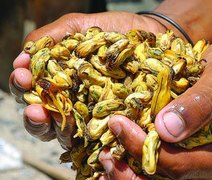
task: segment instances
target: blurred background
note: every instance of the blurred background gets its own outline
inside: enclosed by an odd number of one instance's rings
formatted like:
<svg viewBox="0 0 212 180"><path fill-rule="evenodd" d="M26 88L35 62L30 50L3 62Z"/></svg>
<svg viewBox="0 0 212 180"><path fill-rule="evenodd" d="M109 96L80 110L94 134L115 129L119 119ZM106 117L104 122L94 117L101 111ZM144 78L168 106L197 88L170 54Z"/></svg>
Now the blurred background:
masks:
<svg viewBox="0 0 212 180"><path fill-rule="evenodd" d="M44 163L44 167L50 166L50 167L62 168L66 170L70 168L70 164L60 165L59 157L63 150L56 141L56 140L49 143L43 143L28 134L24 129L22 121L23 106L16 103L13 97L9 93L8 81L9 76L13 69L12 66L13 61L17 55L21 52L23 39L31 30L38 28L55 20L66 13L77 12L92 13L106 11L114 11L119 10L124 11L137 12L143 10L153 10L162 0L79 0L1 0L0 9L0 129L0 179L3 180L20 180L30 179L33 180L41 180L56 179L46 174L46 172L41 172L37 167L33 167L36 159L38 164ZM74 180L73 172L70 171L70 174ZM33 165L29 165L31 161Z"/></svg>

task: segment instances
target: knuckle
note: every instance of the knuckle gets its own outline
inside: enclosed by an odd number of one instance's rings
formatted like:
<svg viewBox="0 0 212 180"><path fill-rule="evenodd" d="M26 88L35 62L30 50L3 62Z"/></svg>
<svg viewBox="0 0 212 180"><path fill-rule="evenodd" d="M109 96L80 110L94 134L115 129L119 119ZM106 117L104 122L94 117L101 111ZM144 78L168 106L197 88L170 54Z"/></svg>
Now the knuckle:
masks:
<svg viewBox="0 0 212 180"><path fill-rule="evenodd" d="M176 179L181 180L186 179L184 177L186 176L183 174L179 174L175 172L176 173L172 173L169 177L172 179Z"/></svg>
<svg viewBox="0 0 212 180"><path fill-rule="evenodd" d="M181 180L188 179L190 175L192 170L189 167L191 166L184 166L186 165L181 163L177 162L179 163L175 163L171 165L171 168L170 166L165 168L163 171L165 172L161 174L172 179L176 179ZM168 168L169 170L166 169Z"/></svg>
<svg viewBox="0 0 212 180"><path fill-rule="evenodd" d="M175 110L177 110L184 120L188 123L190 127L199 126L201 122L201 127L205 125L206 124L208 119L211 114L212 110L212 91L211 87L201 85L201 89L195 92L190 92L190 93L183 96L176 101L175 101L173 105Z"/></svg>
<svg viewBox="0 0 212 180"><path fill-rule="evenodd" d="M173 172L171 176L169 176L173 179L184 180L188 179L192 179L193 177L192 178L193 174L192 176L192 170L188 169L186 169L180 168L182 169L178 172Z"/></svg>
<svg viewBox="0 0 212 180"><path fill-rule="evenodd" d="M44 142L48 142L56 138L56 135L54 131L49 131L48 133L44 135L39 137L40 140Z"/></svg>
<svg viewBox="0 0 212 180"><path fill-rule="evenodd" d="M24 44L26 42L34 39L38 31L38 29L36 29L34 30L27 34L27 35L24 40Z"/></svg>
<svg viewBox="0 0 212 180"><path fill-rule="evenodd" d="M202 120L203 121L207 120L211 114L212 110L212 88L209 86L203 86L203 88L197 93L193 95L193 102L196 110L197 109L198 109L199 115Z"/></svg>

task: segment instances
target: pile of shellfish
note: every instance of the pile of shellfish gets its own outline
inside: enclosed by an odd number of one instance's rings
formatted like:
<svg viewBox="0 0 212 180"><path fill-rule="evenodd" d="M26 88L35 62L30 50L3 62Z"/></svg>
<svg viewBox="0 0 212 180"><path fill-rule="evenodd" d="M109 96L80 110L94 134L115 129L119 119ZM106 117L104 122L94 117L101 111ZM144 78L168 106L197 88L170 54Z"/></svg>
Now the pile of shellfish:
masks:
<svg viewBox="0 0 212 180"><path fill-rule="evenodd" d="M23 95L25 102L29 104L40 104L50 111L56 112L60 113L63 119L61 130L65 129L67 116L74 116L76 123L76 131L73 137L75 141L73 148L62 155L61 160L65 162L69 161L73 163L73 168L77 170L77 175L76 179L96 179L101 175L105 173L98 159L98 155L105 147L110 148L110 152L116 159L124 159L137 174L146 174L153 175L156 171L158 156L158 149L160 145L160 139L154 125L154 120L158 112L170 102L191 87L199 78L204 69L202 61L202 53L208 48L208 43L204 40L200 40L193 46L177 36L170 30L165 33L155 34L141 30L133 29L124 34L116 32L104 32L100 27L92 27L87 30L85 34L80 33L68 34L59 42L55 44L53 38L46 36L34 42L30 41L25 44L24 51L30 54L31 59L30 68L33 77L32 84L32 89ZM127 117L136 123L148 134L143 145L143 154L142 161L135 160L124 148L109 129L107 123L112 115L122 115ZM191 148L212 142L212 126L210 123L193 136L177 144L185 148Z"/></svg>

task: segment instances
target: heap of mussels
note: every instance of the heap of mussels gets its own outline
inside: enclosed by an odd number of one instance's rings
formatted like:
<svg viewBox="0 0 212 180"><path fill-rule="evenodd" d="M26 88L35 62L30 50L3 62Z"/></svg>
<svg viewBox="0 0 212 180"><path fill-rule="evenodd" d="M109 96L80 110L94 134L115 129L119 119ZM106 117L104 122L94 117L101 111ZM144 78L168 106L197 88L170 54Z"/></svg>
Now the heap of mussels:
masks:
<svg viewBox="0 0 212 180"><path fill-rule="evenodd" d="M154 126L154 119L159 111L172 100L176 98L194 84L199 79L203 70L201 54L208 48L208 43L204 40L199 41L193 46L185 42L180 38L176 37L172 31L157 35L136 29L131 30L125 34L114 32L104 32L100 27L90 27L85 34L78 33L66 35L61 42L55 44L51 37L43 37L35 42L30 41L25 44L24 51L30 54L31 58L30 69L33 75L32 90L24 94L23 98L29 104L40 104L48 110L61 113L63 119L62 126L62 131L66 125L66 116L73 115L76 121L75 145L72 149L61 156L62 161L73 163L73 168L77 170L77 179L95 179L105 172L98 160L98 155L105 147L109 147L112 155L118 159L124 159L137 174L143 173L153 175L156 171L158 155L157 151L160 145L160 140ZM144 142L142 162L135 159L128 153L115 137L108 127L107 123L110 117L115 114L124 115L136 123L148 134ZM178 144L185 148L191 148L212 142L212 126L210 123L193 136Z"/></svg>

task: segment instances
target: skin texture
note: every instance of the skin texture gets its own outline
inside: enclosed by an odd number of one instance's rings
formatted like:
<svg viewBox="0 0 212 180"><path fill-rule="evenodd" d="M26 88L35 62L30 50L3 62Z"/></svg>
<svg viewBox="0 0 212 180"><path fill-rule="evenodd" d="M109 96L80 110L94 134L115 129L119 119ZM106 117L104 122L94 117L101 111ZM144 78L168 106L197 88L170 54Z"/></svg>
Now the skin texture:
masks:
<svg viewBox="0 0 212 180"><path fill-rule="evenodd" d="M210 28L212 24L211 17L212 17L212 13L208 13L212 11L212 1L210 0L194 0L190 1L180 0L165 0L154 10L157 12L159 12L166 15L177 22L188 34L190 36L194 43L197 41L201 38L203 38L207 40L212 41L212 36L210 32ZM172 26L167 22L166 21L161 22L172 29L175 28Z"/></svg>
<svg viewBox="0 0 212 180"><path fill-rule="evenodd" d="M212 66L210 61L212 58L212 48L208 49L204 56L207 61L206 69L200 81L185 94L181 96L163 109L158 115L156 119L156 127L159 134L164 141L171 142L177 142L189 136L195 132L201 127L207 123L211 122L212 78L211 74ZM48 35L52 36L56 42L60 41L66 32L84 32L89 26L99 26L105 31L118 31L123 33L131 29L136 28L143 29L154 33L165 32L166 28L157 20L150 17L137 15L124 12L109 12L103 13L86 15L84 14L70 14L66 15L54 22L30 33L25 40L25 42L29 40L36 40L43 36ZM202 178L206 179L212 177L211 169L212 165L212 145L201 147L189 151L174 147L164 142L161 146L160 150L158 170L162 174L174 179ZM50 113L45 109L38 105L28 105L24 112L24 121L27 131L34 136L44 141L48 141L56 137L64 149L70 149L72 146L72 135L74 131L74 119L69 116L65 131L60 132L61 120L61 116L55 113ZM110 128L131 155L137 158L141 159L142 155L141 152L142 145L146 134L135 124L125 117L119 116L115 116L110 119L109 124ZM17 102L22 102L20 97L25 90L31 89L31 84L32 76L28 69L29 65L29 55L22 53L14 60L14 70L11 75L10 80L10 84L11 92L15 95ZM109 176L101 177L101 179L132 179L144 179L146 177L136 176L128 166L124 162L120 162L112 158L106 149L100 155L100 160ZM164 123L164 113L171 112L177 112L183 120L182 124L177 124L181 132L176 136L171 135ZM170 126L170 117L168 125Z"/></svg>

